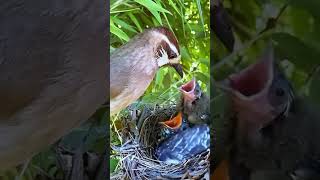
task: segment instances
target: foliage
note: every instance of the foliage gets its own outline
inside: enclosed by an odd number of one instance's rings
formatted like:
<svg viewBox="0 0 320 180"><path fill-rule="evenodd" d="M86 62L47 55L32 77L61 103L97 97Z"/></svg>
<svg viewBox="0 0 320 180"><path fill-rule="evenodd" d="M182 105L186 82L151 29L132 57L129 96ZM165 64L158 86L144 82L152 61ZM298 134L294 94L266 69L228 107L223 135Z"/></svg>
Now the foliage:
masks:
<svg viewBox="0 0 320 180"><path fill-rule="evenodd" d="M170 28L173 31L179 42L185 75L182 80L172 68L163 68L158 71L154 80L138 103L141 104L154 104L156 103L161 105L176 101L179 96L179 92L177 89L181 84L187 82L194 76L201 85L202 89L209 92L209 79L210 53L209 6L209 1L191 0L179 0L175 1L171 0L166 1L154 0L123 0L119 1L113 0L110 3L110 30L111 34L110 39L110 49L111 51L125 43L138 33L143 32L144 29L152 27L163 26ZM117 120L118 114L111 119L111 144L117 144L121 143L118 137L117 130L119 127ZM111 166L114 166L116 160L111 160Z"/></svg>
<svg viewBox="0 0 320 180"><path fill-rule="evenodd" d="M320 7L320 2L315 0L308 1L290 0L242 0L236 1L226 0L222 2L230 17L236 41L235 49L232 53L228 53L216 36L214 36L213 50L214 49L213 57L215 61L213 66L214 80L221 80L231 73L239 70L254 62L259 55L265 48L267 43L271 40L275 48L276 52L277 61L280 66L292 83L297 94L308 97L315 103L320 104L320 98L319 93L320 87L319 83L320 75L319 67L320 63L319 59L320 53L320 37L319 33L320 27L320 15L318 10ZM221 96L218 92L215 96Z"/></svg>

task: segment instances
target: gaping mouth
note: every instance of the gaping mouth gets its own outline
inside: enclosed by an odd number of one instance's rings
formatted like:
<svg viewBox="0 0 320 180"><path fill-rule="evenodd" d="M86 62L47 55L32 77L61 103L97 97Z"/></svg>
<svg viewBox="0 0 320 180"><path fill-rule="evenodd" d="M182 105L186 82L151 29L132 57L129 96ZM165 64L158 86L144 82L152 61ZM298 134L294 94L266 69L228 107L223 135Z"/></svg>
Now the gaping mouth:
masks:
<svg viewBox="0 0 320 180"><path fill-rule="evenodd" d="M186 98L192 101L195 99L196 99L195 94L196 81L194 77L193 79L185 84L184 84L181 86L180 86L179 90L181 91L184 97L185 98Z"/></svg>
<svg viewBox="0 0 320 180"><path fill-rule="evenodd" d="M264 89L268 88L271 83L273 76L273 52L271 48L266 51L268 51L261 59L260 61L246 68L240 72L239 73L230 75L227 80L224 81L222 86L224 86L223 89L226 89L232 92L245 97L250 97L258 94L264 90Z"/></svg>
<svg viewBox="0 0 320 180"><path fill-rule="evenodd" d="M170 129L178 129L182 124L182 114L180 111L176 116L169 120L163 122L159 122L159 123L164 125L166 127Z"/></svg>

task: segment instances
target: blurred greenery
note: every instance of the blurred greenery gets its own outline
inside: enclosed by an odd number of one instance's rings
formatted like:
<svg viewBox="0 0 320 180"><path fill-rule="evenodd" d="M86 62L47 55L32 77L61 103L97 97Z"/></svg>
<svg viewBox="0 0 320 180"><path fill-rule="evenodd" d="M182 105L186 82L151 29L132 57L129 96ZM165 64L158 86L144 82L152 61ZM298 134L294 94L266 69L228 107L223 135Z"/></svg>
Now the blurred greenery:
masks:
<svg viewBox="0 0 320 180"><path fill-rule="evenodd" d="M292 83L295 90L298 95L302 95L308 98L314 103L320 104L320 97L319 92L320 86L319 82L320 78L320 74L319 67L320 63L319 59L320 55L320 15L319 11L320 5L320 1L314 0L307 1L293 0L237 0L239 1L224 0L223 4L229 15L235 38L235 47L233 52L228 52L222 43L214 33L213 54L214 62L212 68L215 80L220 80L225 78L231 73L236 72L256 61L257 57L261 54L270 40L271 40L275 48L277 61L281 68ZM219 92L214 96L220 96Z"/></svg>
<svg viewBox="0 0 320 180"><path fill-rule="evenodd" d="M114 49L125 43L138 33L143 32L144 29L153 27L162 26L168 27L173 31L179 42L185 75L183 79L180 78L173 68L163 68L158 71L154 80L145 93L138 102L140 105L147 104L153 105L158 104L162 105L174 102L180 97L178 89L179 86L195 77L204 91L210 92L209 80L210 81L209 73L210 59L210 15L210 10L209 1L193 0L179 0L175 1L171 0L164 1L156 0L125 0L119 1L115 0L111 0L110 5L111 10L110 13L110 48L111 54ZM121 140L118 133L118 125L117 121L120 114L124 111L112 117L110 126L111 130L110 136L112 144L120 144ZM117 162L115 159L111 159L110 165L114 167Z"/></svg>

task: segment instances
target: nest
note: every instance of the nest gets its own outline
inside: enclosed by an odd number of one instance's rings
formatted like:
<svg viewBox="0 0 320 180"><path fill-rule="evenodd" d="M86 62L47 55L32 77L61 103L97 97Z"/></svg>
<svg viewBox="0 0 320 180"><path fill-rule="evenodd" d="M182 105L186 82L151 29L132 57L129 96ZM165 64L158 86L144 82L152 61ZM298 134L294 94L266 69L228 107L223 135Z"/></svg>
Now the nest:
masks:
<svg viewBox="0 0 320 180"><path fill-rule="evenodd" d="M164 108L158 107L150 108L144 107L140 113L136 110L131 111L131 115L121 118L124 125L124 127L121 132L123 143L120 147L112 147L120 161L118 170L115 174L111 176L111 179L209 179L209 162L210 150L206 151L179 164L167 164L156 159L154 155L154 151L159 142L160 122L167 120L173 116L176 108L173 106L169 108Z"/></svg>

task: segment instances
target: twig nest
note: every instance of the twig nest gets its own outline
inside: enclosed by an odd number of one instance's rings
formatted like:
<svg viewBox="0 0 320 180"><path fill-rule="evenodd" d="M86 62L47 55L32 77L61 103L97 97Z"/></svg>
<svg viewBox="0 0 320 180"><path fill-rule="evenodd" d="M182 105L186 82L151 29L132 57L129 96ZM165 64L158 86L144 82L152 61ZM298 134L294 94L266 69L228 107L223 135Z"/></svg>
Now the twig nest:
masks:
<svg viewBox="0 0 320 180"><path fill-rule="evenodd" d="M156 107L152 108L145 107L138 116L134 113L120 119L123 121L124 127L121 132L122 134L122 145L119 147L112 147L120 161L118 169L116 173L110 179L209 179L209 167L210 153L209 149L178 164L171 164L160 161L155 157L155 152L156 148L160 142L159 140L161 126L160 122L166 121L176 114L174 105L169 108ZM132 126L133 121L135 122L136 126ZM131 112L137 112L136 110Z"/></svg>

